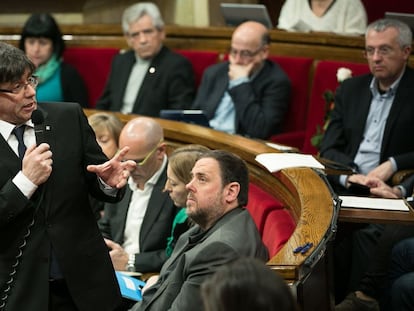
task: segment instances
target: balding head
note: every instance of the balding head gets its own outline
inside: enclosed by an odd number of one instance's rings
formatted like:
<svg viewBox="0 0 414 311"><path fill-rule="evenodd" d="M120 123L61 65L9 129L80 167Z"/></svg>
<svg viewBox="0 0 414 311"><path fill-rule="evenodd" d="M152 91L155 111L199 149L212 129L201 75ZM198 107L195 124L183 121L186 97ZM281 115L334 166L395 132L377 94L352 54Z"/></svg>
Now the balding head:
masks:
<svg viewBox="0 0 414 311"><path fill-rule="evenodd" d="M249 45L256 50L261 46L268 45L270 41L269 32L266 26L258 22L252 21L248 21L239 25L235 30L232 36L232 43L236 42L240 43L244 43Z"/></svg>
<svg viewBox="0 0 414 311"><path fill-rule="evenodd" d="M119 142L120 149L128 145L130 149L126 156L126 160L133 160L137 163L137 167L131 174L131 176L138 188L143 189L144 185L161 167L164 161L166 151L166 147L163 141L163 130L160 124L153 119L146 117L137 117L137 118L130 120L124 127L120 135Z"/></svg>
<svg viewBox="0 0 414 311"><path fill-rule="evenodd" d="M243 23L236 28L232 36L230 53L229 58L230 63L243 66L250 66L249 75L260 69L267 58L269 53L269 47L270 39L268 29L261 23L253 21L249 21Z"/></svg>
<svg viewBox="0 0 414 311"><path fill-rule="evenodd" d="M134 149L137 147L140 149L146 149L151 148L159 143L163 138L163 130L160 124L154 120L150 118L144 117L138 117L129 121L124 127L120 135L119 142L121 148L127 145L132 149ZM140 146L135 146L138 144Z"/></svg>

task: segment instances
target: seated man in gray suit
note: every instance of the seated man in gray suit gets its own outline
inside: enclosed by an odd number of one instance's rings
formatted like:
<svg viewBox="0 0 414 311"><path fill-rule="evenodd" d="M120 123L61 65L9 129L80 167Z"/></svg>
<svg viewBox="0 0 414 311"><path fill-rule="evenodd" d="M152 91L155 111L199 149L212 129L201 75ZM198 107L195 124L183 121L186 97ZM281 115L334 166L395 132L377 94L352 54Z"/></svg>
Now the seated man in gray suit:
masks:
<svg viewBox="0 0 414 311"><path fill-rule="evenodd" d="M267 139L273 134L277 134L281 129L281 125L288 108L290 96L290 80L278 64L268 60L270 38L268 30L265 26L257 22L250 21L242 24L232 34L231 47L229 53L229 61L217 64L210 67L205 71L192 108L203 110L207 117L212 128L232 134L239 134L254 138Z"/></svg>
<svg viewBox="0 0 414 311"><path fill-rule="evenodd" d="M99 226L105 238L107 246L110 250L110 255L115 270L147 272L158 272L166 259L166 252L167 238L170 234L173 221L177 210L167 192L163 191L166 180L166 171L167 165L166 146L163 140L163 129L157 122L150 118L144 117L139 117L131 120L124 126L119 138L119 147L129 146L128 160L134 160L137 164L129 179L128 184L124 198L119 203L111 204L105 204L104 215L99 222Z"/></svg>
<svg viewBox="0 0 414 311"><path fill-rule="evenodd" d="M186 208L188 217L194 221L195 225L183 234L178 240L171 256L165 263L162 268L159 276L150 278L143 290L143 300L135 305L132 310L136 311L151 310L191 311L204 310L200 291L200 287L204 280L214 273L219 267L240 257L256 257L265 262L268 258L268 252L262 241L255 224L245 206L247 204L249 179L247 166L239 157L228 152L219 150L205 152L195 164L192 170L192 180L185 186L189 192L187 197Z"/></svg>
<svg viewBox="0 0 414 311"><path fill-rule="evenodd" d="M116 111L158 117L161 109L186 109L190 108L194 98L195 90L194 73L191 63L184 57L162 45L165 38L164 23L156 5L149 2L140 2L129 7L124 11L122 19L122 27L127 42L131 50L115 56L112 63L111 71L104 90L96 105L97 109Z"/></svg>

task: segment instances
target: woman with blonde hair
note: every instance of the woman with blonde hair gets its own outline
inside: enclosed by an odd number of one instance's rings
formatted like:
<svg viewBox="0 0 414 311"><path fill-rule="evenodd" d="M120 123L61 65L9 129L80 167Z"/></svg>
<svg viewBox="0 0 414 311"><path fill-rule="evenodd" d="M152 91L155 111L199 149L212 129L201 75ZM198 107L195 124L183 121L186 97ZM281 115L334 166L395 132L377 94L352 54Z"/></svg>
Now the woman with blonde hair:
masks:
<svg viewBox="0 0 414 311"><path fill-rule="evenodd" d="M175 149L169 157L167 172L167 181L165 187L165 191L168 191L171 198L177 207L182 207L177 214L173 222L171 236L168 238L166 252L168 258L171 255L172 251L179 236L184 232L188 230L191 224L187 216L185 208L188 191L186 188L186 184L190 182L191 178L191 171L195 163L203 153L210 150L207 147L195 144L187 145Z"/></svg>

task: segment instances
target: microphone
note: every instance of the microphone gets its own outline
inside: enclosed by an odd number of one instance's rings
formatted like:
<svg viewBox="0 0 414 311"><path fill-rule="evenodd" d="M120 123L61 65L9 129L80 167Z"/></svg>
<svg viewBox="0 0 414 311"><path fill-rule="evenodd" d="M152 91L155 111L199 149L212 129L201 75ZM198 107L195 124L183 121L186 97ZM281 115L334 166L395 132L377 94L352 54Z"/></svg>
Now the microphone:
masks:
<svg viewBox="0 0 414 311"><path fill-rule="evenodd" d="M34 110L32 113L31 118L34 125L34 128L37 146L44 142L48 142L46 140L45 132L44 119L43 113L39 110Z"/></svg>

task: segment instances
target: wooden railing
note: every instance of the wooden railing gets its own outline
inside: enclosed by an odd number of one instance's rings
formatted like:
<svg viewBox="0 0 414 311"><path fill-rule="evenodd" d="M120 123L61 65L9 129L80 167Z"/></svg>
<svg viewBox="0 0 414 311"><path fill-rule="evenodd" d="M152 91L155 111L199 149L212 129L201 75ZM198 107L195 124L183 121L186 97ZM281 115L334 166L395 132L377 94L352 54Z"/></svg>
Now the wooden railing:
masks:
<svg viewBox="0 0 414 311"><path fill-rule="evenodd" d="M262 142L235 135L231 135L200 126L162 119L155 119L163 126L165 139L169 145L176 146L191 143L201 144L213 149L225 149L241 156L246 162L249 168L250 181L262 188L285 206L296 220L297 226L289 240L277 254L269 260L268 265L273 269L277 271L291 284L297 286L299 291L303 288L305 279L309 279L314 265L324 260L327 242L330 237L332 225L336 221L335 210L331 194L324 181L318 173L308 168L295 168L282 170L276 174L271 173L255 160L257 154L269 152L277 152ZM303 255L292 252L298 246L307 242L312 242L314 246L309 253ZM325 289L319 288L320 292L324 290L327 298L329 290L326 286L329 272L325 271L324 275L318 275L318 282L326 282ZM137 115L127 115L115 113L122 121L126 122ZM96 110L85 110L87 116ZM301 296L301 304L307 303L305 298ZM319 301L323 295L319 293Z"/></svg>
<svg viewBox="0 0 414 311"><path fill-rule="evenodd" d="M270 31L272 41L270 51L271 55L282 55L310 57L316 59L325 59L340 60L358 62L366 62L363 56L362 51L364 47L364 36L346 36L327 33L302 33L288 32L274 29ZM229 27L196 27L170 26L166 25L166 31L167 37L165 43L169 47L175 49L184 49L207 50L218 51L222 53L226 53L230 45L231 36L234 29ZM62 25L61 28L68 46L85 46L128 48L122 32L120 24L87 24L83 25ZM0 28L0 40L15 44L18 42L21 27L17 26L6 27L4 26ZM414 66L414 54L411 54L409 63Z"/></svg>

